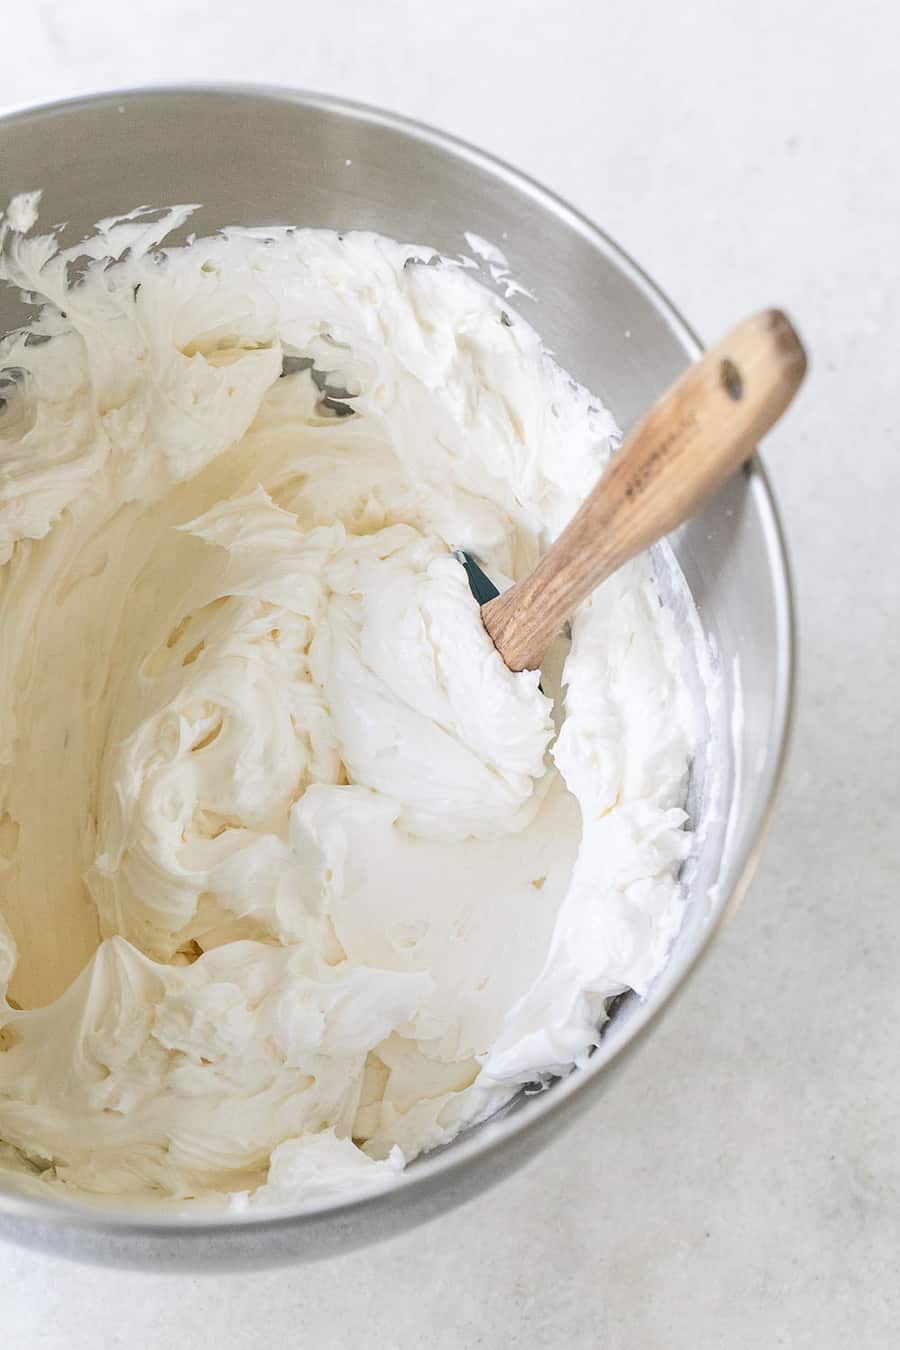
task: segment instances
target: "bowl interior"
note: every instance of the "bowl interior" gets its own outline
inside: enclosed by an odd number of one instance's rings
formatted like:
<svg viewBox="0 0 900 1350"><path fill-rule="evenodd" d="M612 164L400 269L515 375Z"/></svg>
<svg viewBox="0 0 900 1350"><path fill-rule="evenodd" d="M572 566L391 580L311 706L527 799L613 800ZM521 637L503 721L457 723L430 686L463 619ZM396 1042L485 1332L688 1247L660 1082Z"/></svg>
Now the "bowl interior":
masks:
<svg viewBox="0 0 900 1350"><path fill-rule="evenodd" d="M105 95L18 113L0 121L0 195L42 188L41 223L69 222L67 242L91 231L96 220L144 204L201 203L188 228L202 234L228 224L294 223L343 229L366 228L453 254L469 251L463 234L471 230L503 247L515 277L532 290L538 300L514 299L568 371L602 397L626 429L697 352L696 340L657 290L615 246L575 213L519 174L458 143L377 112L313 97L249 89L168 90ZM409 1170L408 1186L430 1173L435 1179L510 1139L578 1097L636 1035L682 980L747 874L778 778L792 688L790 596L778 526L764 477L756 464L733 481L672 539L676 558L695 600L718 674L716 696L704 711L711 756L699 755L690 800L700 844L685 874L692 904L668 966L645 1003L625 999L589 1066L548 1093L520 1100L502 1121L478 1127L439 1155L425 1157ZM0 333L20 323L25 312L11 294L0 295Z"/></svg>

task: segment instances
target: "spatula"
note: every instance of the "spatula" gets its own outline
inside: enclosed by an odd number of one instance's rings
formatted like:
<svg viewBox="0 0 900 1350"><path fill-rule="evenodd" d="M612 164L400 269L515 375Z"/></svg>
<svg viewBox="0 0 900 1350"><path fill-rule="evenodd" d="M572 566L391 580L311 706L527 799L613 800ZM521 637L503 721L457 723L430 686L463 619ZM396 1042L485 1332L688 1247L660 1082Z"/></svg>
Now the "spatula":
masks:
<svg viewBox="0 0 900 1350"><path fill-rule="evenodd" d="M457 554L465 567L486 628L507 666L514 671L539 668L548 648L580 603L617 569L682 523L751 457L758 442L784 412L800 386L806 370L806 356L798 335L783 312L769 309L745 320L700 358L663 394L626 438L593 491L531 573L500 595L470 552Z"/></svg>

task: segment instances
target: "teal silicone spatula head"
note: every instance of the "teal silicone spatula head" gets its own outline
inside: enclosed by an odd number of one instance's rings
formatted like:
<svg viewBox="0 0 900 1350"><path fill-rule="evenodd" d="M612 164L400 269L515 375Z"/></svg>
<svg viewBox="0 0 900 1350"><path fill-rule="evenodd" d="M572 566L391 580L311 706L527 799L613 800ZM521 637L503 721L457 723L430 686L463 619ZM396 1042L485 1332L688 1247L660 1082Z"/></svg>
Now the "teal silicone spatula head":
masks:
<svg viewBox="0 0 900 1350"><path fill-rule="evenodd" d="M461 564L466 572L471 592L480 606L499 596L499 590L484 572L472 555L461 549L455 549L453 555Z"/></svg>

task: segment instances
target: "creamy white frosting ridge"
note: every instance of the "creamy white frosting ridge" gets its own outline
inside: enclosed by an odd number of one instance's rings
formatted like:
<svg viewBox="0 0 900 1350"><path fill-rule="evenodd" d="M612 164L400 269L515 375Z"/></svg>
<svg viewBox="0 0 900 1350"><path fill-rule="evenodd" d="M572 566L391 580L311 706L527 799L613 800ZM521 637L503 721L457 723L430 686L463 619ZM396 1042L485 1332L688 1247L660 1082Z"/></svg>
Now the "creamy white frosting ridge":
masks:
<svg viewBox="0 0 900 1350"><path fill-rule="evenodd" d="M530 569L594 484L619 437L611 414L552 361L531 325L465 267L370 233L238 228L168 249L163 240L189 217L189 207L102 222L90 240L64 250L54 235L31 235L36 200L20 198L0 225L0 276L41 304L34 322L0 342L0 912L0 1051L0 1136L47 1186L75 1194L184 1203L217 1194L235 1206L295 1203L391 1183L404 1163L496 1109L523 1083L565 1072L595 1044L609 998L629 988L643 994L664 963L684 911L676 873L689 845L683 806L693 732L679 639L645 558L628 565L583 606L543 674L509 672L490 642L453 549L470 548L501 586ZM18 919L37 896L76 918L89 944L53 1003L16 1008L27 955Z"/></svg>

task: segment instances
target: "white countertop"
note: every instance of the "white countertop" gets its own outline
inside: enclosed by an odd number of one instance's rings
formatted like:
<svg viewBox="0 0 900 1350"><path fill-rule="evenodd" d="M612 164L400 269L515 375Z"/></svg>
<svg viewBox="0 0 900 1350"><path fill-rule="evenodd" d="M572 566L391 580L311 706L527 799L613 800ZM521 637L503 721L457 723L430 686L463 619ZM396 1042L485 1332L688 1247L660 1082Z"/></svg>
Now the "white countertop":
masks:
<svg viewBox="0 0 900 1350"><path fill-rule="evenodd" d="M617 238L654 275L704 337L713 337L745 312L775 300L794 314L814 354L809 387L767 454L792 546L802 631L800 706L790 770L757 878L743 908L694 982L606 1099L527 1169L468 1207L384 1246L311 1267L226 1278L156 1276L88 1269L0 1245L0 1337L9 1350L319 1347L568 1347L572 1350L737 1350L895 1346L900 1322L900 1078L897 1049L900 1020L900 729L897 710L900 661L900 175L898 171L900 8L888 0L683 0L512 0L410 5L400 0L219 4L204 0L156 0L138 25L138 6L93 0L8 0L0 51L0 102L11 105L105 86L224 78L289 84L347 95L422 118L500 154L570 199Z"/></svg>

